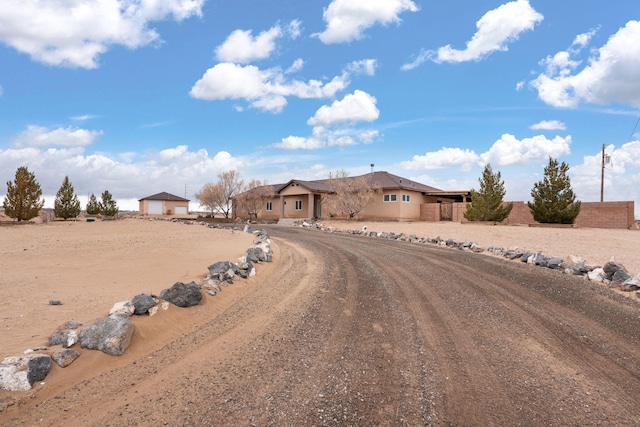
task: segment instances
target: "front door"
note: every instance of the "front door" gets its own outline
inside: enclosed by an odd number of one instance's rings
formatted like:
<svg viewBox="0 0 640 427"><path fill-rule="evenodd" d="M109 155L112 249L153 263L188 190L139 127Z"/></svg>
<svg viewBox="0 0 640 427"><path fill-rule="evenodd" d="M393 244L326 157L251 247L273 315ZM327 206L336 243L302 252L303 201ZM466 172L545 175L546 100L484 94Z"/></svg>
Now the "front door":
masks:
<svg viewBox="0 0 640 427"><path fill-rule="evenodd" d="M453 204L451 203L440 203L440 220L443 221L452 221L453 219Z"/></svg>

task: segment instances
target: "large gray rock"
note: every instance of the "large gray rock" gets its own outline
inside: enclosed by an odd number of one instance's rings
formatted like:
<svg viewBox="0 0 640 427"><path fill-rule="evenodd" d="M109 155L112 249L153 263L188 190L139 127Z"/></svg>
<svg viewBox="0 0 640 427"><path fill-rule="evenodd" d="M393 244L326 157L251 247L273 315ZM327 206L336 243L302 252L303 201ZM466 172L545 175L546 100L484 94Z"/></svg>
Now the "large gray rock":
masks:
<svg viewBox="0 0 640 427"><path fill-rule="evenodd" d="M202 294L199 285L193 281L187 284L180 282L175 283L171 288L165 289L161 292L160 297L165 300L179 307L188 307L198 305L202 299Z"/></svg>
<svg viewBox="0 0 640 427"><path fill-rule="evenodd" d="M78 358L80 354L77 350L71 349L58 349L53 352L51 356L54 362L56 362L60 367L64 368L70 364Z"/></svg>
<svg viewBox="0 0 640 427"><path fill-rule="evenodd" d="M147 294L140 294L133 297L131 301L134 307L134 314L137 315L147 314L151 308L155 306L158 301L152 296Z"/></svg>
<svg viewBox="0 0 640 427"><path fill-rule="evenodd" d="M208 267L209 272L211 277L219 280L224 281L231 279L237 274L239 274L239 270L237 266L229 261L221 261L213 264Z"/></svg>
<svg viewBox="0 0 640 427"><path fill-rule="evenodd" d="M34 383L44 380L50 370L51 364L51 359L49 355L41 354L33 354L19 357L9 357L4 359L0 365L0 389L12 391L26 391L31 389Z"/></svg>
<svg viewBox="0 0 640 427"><path fill-rule="evenodd" d="M93 324L85 327L81 330L79 338L81 348L85 348L102 351L107 354L117 356L122 355L129 345L135 328L128 315L124 314L113 314L105 318L100 319Z"/></svg>
<svg viewBox="0 0 640 427"><path fill-rule="evenodd" d="M83 325L74 321L68 321L63 324L59 326L49 338L49 346L61 345L65 348L69 348L78 341L79 331Z"/></svg>

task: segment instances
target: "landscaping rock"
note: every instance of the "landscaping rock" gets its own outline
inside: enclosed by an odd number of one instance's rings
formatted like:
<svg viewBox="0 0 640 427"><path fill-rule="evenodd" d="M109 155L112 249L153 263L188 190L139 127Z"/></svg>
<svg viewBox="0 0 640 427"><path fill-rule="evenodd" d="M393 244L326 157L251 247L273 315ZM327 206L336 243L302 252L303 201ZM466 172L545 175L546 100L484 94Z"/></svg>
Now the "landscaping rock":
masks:
<svg viewBox="0 0 640 427"><path fill-rule="evenodd" d="M26 391L31 389L34 383L44 380L50 370L51 364L51 356L43 354L34 354L25 356L5 358L0 365L0 389L11 391Z"/></svg>
<svg viewBox="0 0 640 427"><path fill-rule="evenodd" d="M59 326L49 338L49 346L61 345L65 348L69 348L78 341L79 331L83 325L74 321L68 321L63 324Z"/></svg>
<svg viewBox="0 0 640 427"><path fill-rule="evenodd" d="M163 290L160 295L161 298L179 307L188 307L198 305L202 299L202 294L199 285L193 281L187 284L180 282L175 283L171 288Z"/></svg>
<svg viewBox="0 0 640 427"><path fill-rule="evenodd" d="M118 314L125 314L129 316L133 315L133 314L135 310L135 306L130 302L132 301L122 301L114 304L109 313L109 315Z"/></svg>
<svg viewBox="0 0 640 427"><path fill-rule="evenodd" d="M134 310L133 314L138 315L147 314L151 308L155 306L158 302L153 296L146 294L140 294L133 297L130 303L134 306Z"/></svg>
<svg viewBox="0 0 640 427"><path fill-rule="evenodd" d="M92 325L87 326L82 329L80 333L80 344L82 348L85 348L102 351L107 354L117 356L123 354L128 347L135 328L132 322L127 314L118 313L120 314L113 314L97 321Z"/></svg>
<svg viewBox="0 0 640 427"><path fill-rule="evenodd" d="M80 354L77 350L71 349L58 349L52 353L51 357L60 367L64 368L69 365L78 358Z"/></svg>

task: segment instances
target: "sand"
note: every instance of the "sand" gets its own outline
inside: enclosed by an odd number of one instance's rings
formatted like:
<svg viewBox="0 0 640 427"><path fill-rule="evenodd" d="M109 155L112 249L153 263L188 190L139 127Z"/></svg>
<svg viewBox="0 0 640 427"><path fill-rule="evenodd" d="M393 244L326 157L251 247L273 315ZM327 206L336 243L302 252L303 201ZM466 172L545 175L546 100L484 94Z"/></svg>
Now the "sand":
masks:
<svg viewBox="0 0 640 427"><path fill-rule="evenodd" d="M224 229L212 229L202 225L189 225L160 220L130 218L116 221L63 221L0 227L0 358L22 354L25 349L47 345L48 338L58 325L70 320L86 324L107 315L115 302L128 300L140 293L157 293L177 282L198 281L208 273L207 267L214 262L227 260L235 262L254 241L252 234ZM177 311L170 322L184 321L188 316L177 317ZM50 305L49 300L59 300L63 305Z"/></svg>
<svg viewBox="0 0 640 427"><path fill-rule="evenodd" d="M0 358L19 355L26 349L47 345L48 338L58 325L70 320L87 324L98 318L106 316L115 302L127 300L140 293L157 293L177 282L198 281L207 274L207 265L224 260L236 261L253 242L253 236L247 233L158 220L130 218L116 221L62 221L14 226L0 225ZM408 222L369 222L321 221L326 226L348 229L360 229L365 225L369 231L389 231L427 237L473 241L484 247L492 246L540 251L548 255L564 257L576 253L586 259L589 265L602 265L613 256L633 275L640 273L640 232L636 230L617 230L566 228L546 228L476 224ZM137 336L148 340L156 337L157 331L172 323L176 334L180 331L179 323L190 321L189 317L178 311L163 315L165 320L137 319ZM202 304L225 306L225 298L204 299ZM60 300L62 305L50 305L49 300ZM238 293L230 287L226 294ZM261 280L259 276L249 283ZM209 316L205 310L201 316Z"/></svg>

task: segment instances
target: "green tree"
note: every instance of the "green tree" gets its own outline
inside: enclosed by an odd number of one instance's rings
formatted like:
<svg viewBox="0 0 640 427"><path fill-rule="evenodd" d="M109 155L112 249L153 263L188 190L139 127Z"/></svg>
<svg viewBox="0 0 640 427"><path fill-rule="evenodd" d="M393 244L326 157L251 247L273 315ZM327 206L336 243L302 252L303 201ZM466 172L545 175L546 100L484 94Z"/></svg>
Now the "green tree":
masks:
<svg viewBox="0 0 640 427"><path fill-rule="evenodd" d="M89 215L96 215L100 213L100 206L98 201L95 195L92 193L89 198L86 207L86 213Z"/></svg>
<svg viewBox="0 0 640 427"><path fill-rule="evenodd" d="M101 198L103 198L99 204L99 209L101 214L107 216L113 216L117 215L119 209L110 192L106 190L102 194Z"/></svg>
<svg viewBox="0 0 640 427"><path fill-rule="evenodd" d="M62 184L56 195L54 206L54 212L56 216L65 220L71 218L75 218L80 214L81 208L80 202L77 195L75 193L73 185L70 182L68 176L65 176Z"/></svg>
<svg viewBox="0 0 640 427"><path fill-rule="evenodd" d="M542 223L573 224L580 211L581 205L581 201L576 201L576 197L571 187L569 176L567 175L569 167L564 161L559 165L557 160L550 157L548 166L544 168L544 176L542 180L534 184L531 194L533 201L527 203L535 221Z"/></svg>
<svg viewBox="0 0 640 427"><path fill-rule="evenodd" d="M506 193L504 181L501 181L501 172L493 173L491 165L487 164L484 169L481 178L479 178L480 189L478 191L471 189L471 203L467 204L467 208L464 217L470 221L502 221L508 217L513 207L512 202L503 206L503 200Z"/></svg>
<svg viewBox="0 0 640 427"><path fill-rule="evenodd" d="M44 199L41 199L42 193L41 187L35 178L34 173L28 171L28 168L23 166L18 168L16 172L14 182L7 181L7 193L2 204L6 215L19 221L28 220L37 217L44 204Z"/></svg>

